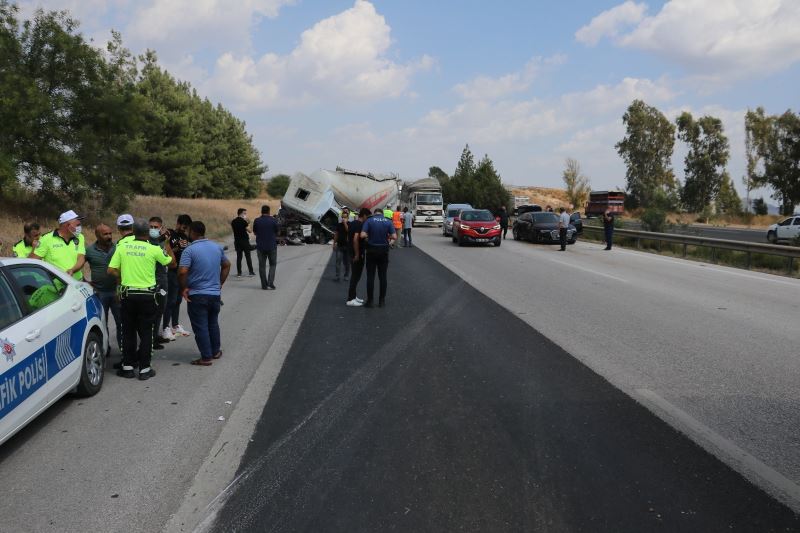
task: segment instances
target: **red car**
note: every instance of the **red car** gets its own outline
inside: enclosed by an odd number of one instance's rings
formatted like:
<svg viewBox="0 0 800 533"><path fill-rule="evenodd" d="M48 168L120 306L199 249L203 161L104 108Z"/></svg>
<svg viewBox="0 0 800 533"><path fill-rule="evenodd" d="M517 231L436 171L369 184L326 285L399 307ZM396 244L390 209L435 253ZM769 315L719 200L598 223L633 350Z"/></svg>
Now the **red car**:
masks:
<svg viewBox="0 0 800 533"><path fill-rule="evenodd" d="M501 227L492 213L488 210L483 210L474 209L470 210L461 210L459 217L454 218L453 223L453 233L452 240L462 246L467 243L493 243L496 247L501 245Z"/></svg>

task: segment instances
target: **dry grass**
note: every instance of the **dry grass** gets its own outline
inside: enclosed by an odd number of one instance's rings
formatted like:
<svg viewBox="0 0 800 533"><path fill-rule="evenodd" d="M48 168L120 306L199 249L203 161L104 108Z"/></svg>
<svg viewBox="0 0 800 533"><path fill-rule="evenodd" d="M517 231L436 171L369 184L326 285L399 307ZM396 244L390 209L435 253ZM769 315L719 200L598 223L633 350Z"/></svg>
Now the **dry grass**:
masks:
<svg viewBox="0 0 800 533"><path fill-rule="evenodd" d="M530 199L530 203L541 205L543 207L550 205L555 209L562 206L568 207L569 203L567 197L566 190L561 189L538 187L515 187L510 190L513 196L528 196ZM584 206L575 206L576 209L582 210Z"/></svg>
<svg viewBox="0 0 800 533"><path fill-rule="evenodd" d="M245 200L223 200L176 198L137 196L132 203L128 211L132 216L147 218L154 216L160 216L168 227L172 227L178 215L185 213L190 215L195 220L201 220L206 224L208 237L217 238L228 236L231 232L230 222L236 215L237 208L247 208L251 219L260 214L260 207L265 204L269 205L275 214L279 206L279 200L268 198L260 198ZM0 213L0 240L3 244L0 248L0 257L11 255L11 246L22 237L23 225L27 222L38 222L44 230L55 228L56 223L48 216L44 216L31 212L28 217L19 214L11 215ZM84 232L87 237L87 244L94 241L94 229L98 223L103 222L114 227L117 215L99 216L90 215L84 223ZM76 211L80 212L79 206Z"/></svg>

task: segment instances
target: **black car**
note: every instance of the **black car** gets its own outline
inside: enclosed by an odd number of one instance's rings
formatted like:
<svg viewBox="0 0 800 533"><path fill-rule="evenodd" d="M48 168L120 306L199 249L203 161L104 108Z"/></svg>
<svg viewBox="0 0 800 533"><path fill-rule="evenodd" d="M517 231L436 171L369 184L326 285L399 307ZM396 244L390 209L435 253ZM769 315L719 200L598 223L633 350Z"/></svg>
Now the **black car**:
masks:
<svg viewBox="0 0 800 533"><path fill-rule="evenodd" d="M532 242L553 243L559 243L560 239L558 226L559 216L554 213L548 212L529 212L519 216L514 223L512 229L513 238L516 240L528 240ZM567 240L568 244L574 244L577 239L577 232L574 224L569 224L567 231Z"/></svg>
<svg viewBox="0 0 800 533"><path fill-rule="evenodd" d="M570 224L575 227L577 235L582 235L583 231L583 223L579 212L573 212L570 217Z"/></svg>
<svg viewBox="0 0 800 533"><path fill-rule="evenodd" d="M521 215L528 212L542 212L542 207L537 204L527 204L518 206L515 210L515 215Z"/></svg>

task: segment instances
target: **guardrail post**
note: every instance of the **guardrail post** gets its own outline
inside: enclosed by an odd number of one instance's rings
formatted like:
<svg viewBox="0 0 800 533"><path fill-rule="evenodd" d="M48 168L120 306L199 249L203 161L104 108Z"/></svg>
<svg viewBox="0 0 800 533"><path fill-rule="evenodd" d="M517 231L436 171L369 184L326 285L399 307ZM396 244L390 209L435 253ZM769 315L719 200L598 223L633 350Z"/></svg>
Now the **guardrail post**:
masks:
<svg viewBox="0 0 800 533"><path fill-rule="evenodd" d="M688 244L684 243L683 246L683 258L686 258L687 256L687 252Z"/></svg>
<svg viewBox="0 0 800 533"><path fill-rule="evenodd" d="M716 247L715 249L712 245L711 250L711 262L715 264L716 264Z"/></svg>
<svg viewBox="0 0 800 533"><path fill-rule="evenodd" d="M659 239L657 242L657 249L659 253L659 255L662 251L662 241Z"/></svg>
<svg viewBox="0 0 800 533"><path fill-rule="evenodd" d="M640 241L640 237L637 236L636 239L636 247L637 249L641 249Z"/></svg>
<svg viewBox="0 0 800 533"><path fill-rule="evenodd" d="M793 257L789 256L788 259L788 273L791 275L793 272Z"/></svg>
<svg viewBox="0 0 800 533"><path fill-rule="evenodd" d="M750 270L751 268L751 255L752 255L750 251L746 252L746 269Z"/></svg>

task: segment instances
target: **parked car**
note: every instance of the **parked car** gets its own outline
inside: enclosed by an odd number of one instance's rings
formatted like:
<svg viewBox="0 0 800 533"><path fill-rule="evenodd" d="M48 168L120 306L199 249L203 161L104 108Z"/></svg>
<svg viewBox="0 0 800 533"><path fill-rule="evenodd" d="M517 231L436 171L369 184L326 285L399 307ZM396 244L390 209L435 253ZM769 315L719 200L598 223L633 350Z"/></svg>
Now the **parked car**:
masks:
<svg viewBox="0 0 800 533"><path fill-rule="evenodd" d="M512 235L515 240L528 240L532 242L553 243L560 243L560 238L558 224L559 217L555 213L545 212L529 212L522 215L516 219L512 227ZM570 224L567 230L567 244L574 244L577 239L577 233L574 225Z"/></svg>
<svg viewBox="0 0 800 533"><path fill-rule="evenodd" d="M501 226L496 220L493 214L488 210L469 209L461 211L458 217L454 218L452 241L458 243L459 246L469 243L493 243L496 247L500 246L502 241Z"/></svg>
<svg viewBox="0 0 800 533"><path fill-rule="evenodd" d="M583 231L583 223L580 212L573 212L570 217L570 224L575 228L577 235L582 235Z"/></svg>
<svg viewBox="0 0 800 533"><path fill-rule="evenodd" d="M542 212L543 210L541 206L537 204L530 204L526 205L522 205L515 209L517 217L518 216L528 212Z"/></svg>
<svg viewBox="0 0 800 533"><path fill-rule="evenodd" d="M74 391L83 396L92 396L100 390L103 382L105 356L108 349L108 334L101 302L89 284L76 280L46 263L37 260L2 258L0 262L0 381L0 443L4 442L34 418L67 393Z"/></svg>
<svg viewBox="0 0 800 533"><path fill-rule="evenodd" d="M800 215L795 215L790 217L789 217L778 223L769 226L767 233L767 240L773 243L777 243L781 241L792 241L795 239L800 238Z"/></svg>
<svg viewBox="0 0 800 533"><path fill-rule="evenodd" d="M442 227L444 236L453 236L453 219L458 216L459 212L464 209L472 209L471 204L457 204L447 204L445 211L445 215Z"/></svg>

